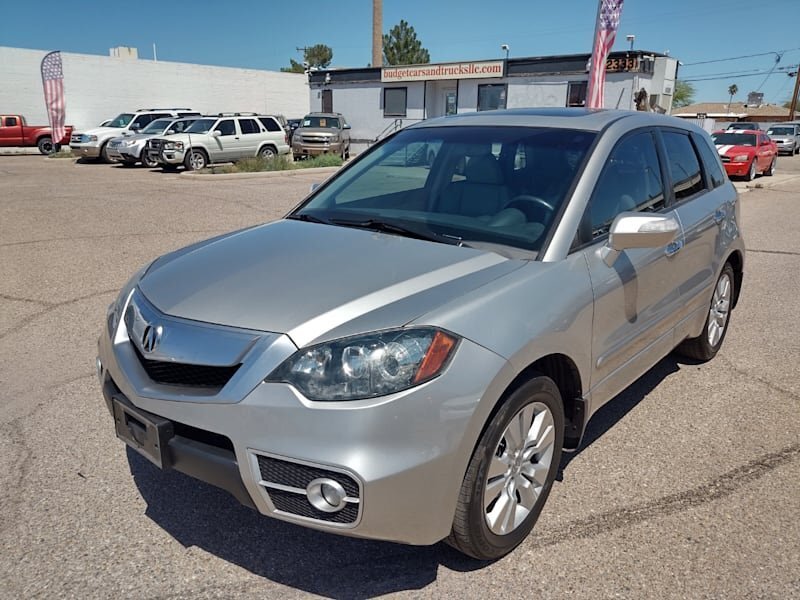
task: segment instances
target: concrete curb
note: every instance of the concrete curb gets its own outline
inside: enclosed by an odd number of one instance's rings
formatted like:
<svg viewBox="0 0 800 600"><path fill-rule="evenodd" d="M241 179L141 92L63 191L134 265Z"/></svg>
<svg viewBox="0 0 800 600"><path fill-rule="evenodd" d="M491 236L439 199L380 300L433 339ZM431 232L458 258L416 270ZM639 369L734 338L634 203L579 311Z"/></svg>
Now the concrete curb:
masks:
<svg viewBox="0 0 800 600"><path fill-rule="evenodd" d="M318 167L316 168L294 169L289 170L243 173L207 174L201 173L194 171L184 171L179 174L180 177L193 179L199 181L213 181L229 179L270 178L291 176L296 176L306 174L330 175L336 172L342 167Z"/></svg>

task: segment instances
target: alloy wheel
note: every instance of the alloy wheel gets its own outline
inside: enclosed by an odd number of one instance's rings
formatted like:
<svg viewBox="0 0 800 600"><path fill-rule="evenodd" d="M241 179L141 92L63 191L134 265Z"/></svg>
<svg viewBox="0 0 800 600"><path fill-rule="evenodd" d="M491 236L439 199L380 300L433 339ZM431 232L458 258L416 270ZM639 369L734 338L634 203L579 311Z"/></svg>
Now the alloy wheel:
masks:
<svg viewBox="0 0 800 600"><path fill-rule="evenodd" d="M727 273L723 273L716 285L709 313L707 332L708 343L713 347L718 345L724 333L729 318L732 286L730 278Z"/></svg>
<svg viewBox="0 0 800 600"><path fill-rule="evenodd" d="M511 419L502 436L491 459L484 488L483 500L486 523L491 532L497 535L507 535L521 525L533 508L546 482L551 467L554 452L555 432L553 415L544 403L534 402L525 406Z"/></svg>

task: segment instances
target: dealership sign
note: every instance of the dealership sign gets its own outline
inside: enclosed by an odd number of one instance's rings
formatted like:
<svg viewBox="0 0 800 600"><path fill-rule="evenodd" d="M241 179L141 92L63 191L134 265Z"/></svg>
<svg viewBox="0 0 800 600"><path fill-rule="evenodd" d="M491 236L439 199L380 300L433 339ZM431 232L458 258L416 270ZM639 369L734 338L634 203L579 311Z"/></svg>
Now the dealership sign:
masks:
<svg viewBox="0 0 800 600"><path fill-rule="evenodd" d="M485 61L481 62L470 62L446 63L423 65L411 65L388 67L382 67L381 78L382 82L438 80L502 77L504 61Z"/></svg>

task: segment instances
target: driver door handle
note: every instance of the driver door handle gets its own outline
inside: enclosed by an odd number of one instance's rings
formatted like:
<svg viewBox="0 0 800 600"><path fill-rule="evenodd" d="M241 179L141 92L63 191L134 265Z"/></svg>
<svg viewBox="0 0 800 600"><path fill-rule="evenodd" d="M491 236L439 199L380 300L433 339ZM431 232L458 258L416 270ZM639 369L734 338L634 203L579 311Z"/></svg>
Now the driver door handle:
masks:
<svg viewBox="0 0 800 600"><path fill-rule="evenodd" d="M665 255L669 257L676 254L682 249L684 244L683 240L675 240L667 245L665 249Z"/></svg>

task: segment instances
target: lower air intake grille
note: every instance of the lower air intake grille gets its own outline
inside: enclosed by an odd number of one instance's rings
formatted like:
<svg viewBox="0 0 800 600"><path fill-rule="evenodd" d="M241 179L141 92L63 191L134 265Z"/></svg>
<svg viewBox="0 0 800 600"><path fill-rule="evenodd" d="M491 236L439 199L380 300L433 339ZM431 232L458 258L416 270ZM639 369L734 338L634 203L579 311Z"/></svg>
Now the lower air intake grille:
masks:
<svg viewBox="0 0 800 600"><path fill-rule="evenodd" d="M211 366L151 360L144 357L135 345L131 344L142 366L150 378L157 383L172 385L183 385L195 387L220 388L224 386L237 371L240 365L226 366Z"/></svg>
<svg viewBox="0 0 800 600"><path fill-rule="evenodd" d="M309 483L316 479L330 479L340 483L348 498L355 500L360 498L359 486L355 479L344 473L313 466L278 459L256 454L261 478L265 489L276 509L283 512L327 522L344 524L353 523L358 519L360 503L348 501L340 511L331 513L318 510L309 501L306 495L306 489ZM274 487L269 484L292 488L298 491L291 491Z"/></svg>

